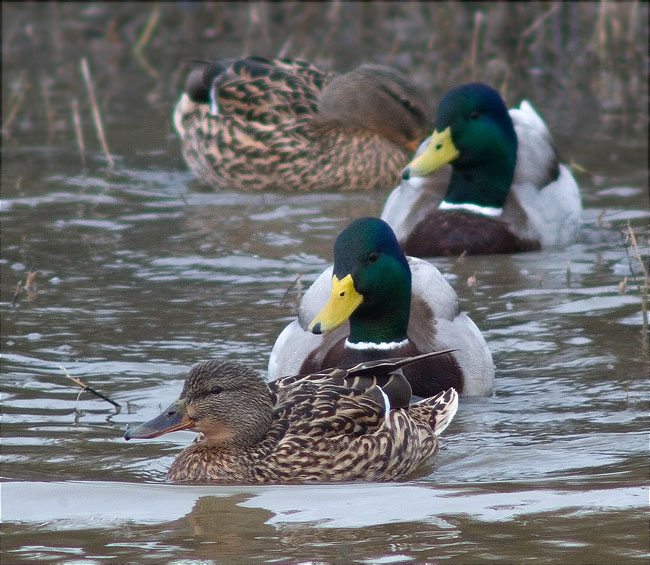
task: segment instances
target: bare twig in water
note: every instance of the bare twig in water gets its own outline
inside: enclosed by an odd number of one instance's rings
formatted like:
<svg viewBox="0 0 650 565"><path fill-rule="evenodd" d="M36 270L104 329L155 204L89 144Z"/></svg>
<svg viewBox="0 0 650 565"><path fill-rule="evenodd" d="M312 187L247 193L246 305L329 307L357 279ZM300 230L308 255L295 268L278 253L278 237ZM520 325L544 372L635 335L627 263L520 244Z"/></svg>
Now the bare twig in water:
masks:
<svg viewBox="0 0 650 565"><path fill-rule="evenodd" d="M463 250L463 251L458 257L455 262L456 265L464 263L467 254L467 250Z"/></svg>
<svg viewBox="0 0 650 565"><path fill-rule="evenodd" d="M64 372L65 376L76 384L83 389L79 392L87 391L108 402L117 408L121 410L121 405L103 394L97 391L81 381L80 379L71 376L67 370L62 365L58 365L60 369ZM77 402L79 398L78 396Z"/></svg>
<svg viewBox="0 0 650 565"><path fill-rule="evenodd" d="M107 145L102 122L94 91L87 59L84 57L81 61L81 68L84 80L88 91L93 113L93 115L98 137L104 153L108 161L111 171L114 167L114 162Z"/></svg>
<svg viewBox="0 0 650 565"><path fill-rule="evenodd" d="M18 283L16 287L14 295L12 301L12 308L15 308L18 299L20 295L23 291L23 280L21 279Z"/></svg>
<svg viewBox="0 0 650 565"><path fill-rule="evenodd" d="M302 298L303 285L301 280L302 276L301 274L298 274L294 280L289 286L286 290L284 295L281 301L281 307L285 307L286 301L290 291L295 287L297 292L296 302L295 300L294 308L296 312Z"/></svg>
<svg viewBox="0 0 650 565"><path fill-rule="evenodd" d="M35 282L37 273L35 272L37 271L33 271L28 273L25 285L24 287L26 292L34 292L36 291L36 287Z"/></svg>
<svg viewBox="0 0 650 565"><path fill-rule="evenodd" d="M17 285L15 291L12 301L12 308L15 308L18 299L23 292L27 292L29 299L33 300L36 296L36 291L37 291L35 282L37 273L34 271L32 271L27 274L23 284L23 279L20 280Z"/></svg>
<svg viewBox="0 0 650 565"><path fill-rule="evenodd" d="M82 128L81 123L81 118L79 112L79 106L77 98L73 98L71 102L72 114L76 138L80 154L82 169L85 175L86 170L85 147Z"/></svg>
<svg viewBox="0 0 650 565"><path fill-rule="evenodd" d="M650 277L648 268L642 256L635 231L628 221L625 230L621 233L625 238L624 242L630 270L633 279L641 295L642 327L644 340L648 338L649 333L648 298L650 290ZM633 264L633 259L637 262L641 270L643 276L642 280L638 280ZM633 253L630 255L630 247ZM627 288L627 277L625 287Z"/></svg>

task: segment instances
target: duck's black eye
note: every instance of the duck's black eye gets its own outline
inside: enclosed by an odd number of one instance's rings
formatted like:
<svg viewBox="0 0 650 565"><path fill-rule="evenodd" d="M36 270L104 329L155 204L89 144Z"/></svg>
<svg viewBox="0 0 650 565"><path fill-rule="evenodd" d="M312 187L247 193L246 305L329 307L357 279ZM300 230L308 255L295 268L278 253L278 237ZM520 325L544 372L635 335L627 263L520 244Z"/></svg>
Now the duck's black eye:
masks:
<svg viewBox="0 0 650 565"><path fill-rule="evenodd" d="M222 391L223 393L223 388L221 386L215 385L210 389L210 393L213 394L220 394Z"/></svg>
<svg viewBox="0 0 650 565"><path fill-rule="evenodd" d="M477 111L473 111L469 116L470 119L475 120L479 118L480 117L480 113Z"/></svg>
<svg viewBox="0 0 650 565"><path fill-rule="evenodd" d="M369 262L374 262L378 260L379 254L376 252L371 252L368 257Z"/></svg>

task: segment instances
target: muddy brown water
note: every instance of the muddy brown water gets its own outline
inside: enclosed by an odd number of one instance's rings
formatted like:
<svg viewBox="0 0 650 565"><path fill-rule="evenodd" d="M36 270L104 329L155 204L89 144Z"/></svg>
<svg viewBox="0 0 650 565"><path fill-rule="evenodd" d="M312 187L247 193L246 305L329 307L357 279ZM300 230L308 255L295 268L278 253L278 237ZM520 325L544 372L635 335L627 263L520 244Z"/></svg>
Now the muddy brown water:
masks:
<svg viewBox="0 0 650 565"><path fill-rule="evenodd" d="M83 114L88 150L85 175L73 135L58 133L48 142L48 123L18 115L12 135L3 141L1 221L2 407L2 562L276 562L379 563L437 561L625 562L648 559L648 343L643 340L639 266L631 260L621 233L628 223L638 232L646 258L648 229L647 138L634 136L559 139L563 154L592 173L578 175L584 200L584 226L578 241L566 248L518 255L433 260L459 294L461 305L483 331L497 364L496 394L491 398L463 399L429 476L405 483L249 487L165 484L166 467L193 436L186 431L149 441L127 443L121 438L126 425L147 420L179 394L185 370L200 360L222 355L264 372L274 339L292 316L294 292L285 293L298 274L307 285L330 263L333 239L352 217L378 214L388 191L370 194L247 194L205 191L194 182L181 161L163 102L151 104L135 87L148 79L141 66L128 59L121 72L132 93L117 95L105 124L116 166L111 173L94 138L89 114ZM121 411L77 389L64 375L64 369L122 404ZM61 120L69 120L70 90L52 88L52 99ZM21 294L12 305L16 285L30 271L37 271L36 292ZM3 86L19 75L18 67L3 56Z"/></svg>

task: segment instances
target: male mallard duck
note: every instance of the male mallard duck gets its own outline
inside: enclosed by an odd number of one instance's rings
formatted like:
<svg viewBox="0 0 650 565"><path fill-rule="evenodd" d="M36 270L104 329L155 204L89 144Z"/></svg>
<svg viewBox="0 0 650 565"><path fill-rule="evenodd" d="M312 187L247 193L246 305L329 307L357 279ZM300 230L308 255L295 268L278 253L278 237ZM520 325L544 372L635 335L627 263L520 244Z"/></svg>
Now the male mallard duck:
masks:
<svg viewBox="0 0 650 565"><path fill-rule="evenodd" d="M438 448L438 437L450 422L457 410L457 395L453 388L405 408L392 408L378 381L397 379L409 386L398 371L414 359L404 359L363 365L347 370L336 369L304 377L287 377L268 384L255 372L245 366L225 360L213 360L195 365L186 378L180 398L154 419L126 432L125 439L154 437L177 430L190 429L203 433L203 437L180 453L168 471L168 479L176 481L209 481L247 483L365 480L370 481L387 481L405 478L429 460Z"/></svg>
<svg viewBox="0 0 650 565"><path fill-rule="evenodd" d="M518 109L508 111L498 91L482 83L470 83L451 89L438 105L433 135L424 142L413 160L403 171L403 182L388 198L381 217L393 227L406 253L418 256L501 253L511 253L567 244L575 238L579 228L582 208L578 187L568 168L559 163L551 136L544 122L528 102L523 101Z"/></svg>
<svg viewBox="0 0 650 565"><path fill-rule="evenodd" d="M399 73L387 67L376 65L365 65L339 76L298 60L247 57L204 64L190 73L184 92L174 111L173 121L179 136L185 161L198 179L215 188L249 191L278 190L315 191L359 191L392 186L398 181L400 172L430 127L430 114L425 96L419 88Z"/></svg>
<svg viewBox="0 0 650 565"><path fill-rule="evenodd" d="M466 314L459 312L458 296L435 267L428 262L404 255L390 226L379 218L362 218L354 221L340 233L334 244L334 266L324 271L304 296L300 304L298 319L290 323L277 338L268 363L270 378L288 374L307 374L331 366L346 367L376 359L409 356L450 348L457 349L453 353L420 361L403 369L415 395L426 398L453 386L462 395L489 395L493 393L494 370L491 354L478 328Z"/></svg>

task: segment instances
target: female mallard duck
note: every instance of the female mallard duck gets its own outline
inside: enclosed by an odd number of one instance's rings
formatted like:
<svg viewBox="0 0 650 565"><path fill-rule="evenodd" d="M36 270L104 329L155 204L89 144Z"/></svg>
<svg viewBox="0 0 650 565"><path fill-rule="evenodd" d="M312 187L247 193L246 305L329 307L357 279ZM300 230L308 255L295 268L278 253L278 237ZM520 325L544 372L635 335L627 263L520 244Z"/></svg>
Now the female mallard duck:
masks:
<svg viewBox="0 0 650 565"><path fill-rule="evenodd" d="M194 175L204 183L216 188L249 191L278 190L314 191L357 191L394 186L404 165L427 133L430 122L425 96L418 87L393 69L376 65L365 65L340 76L320 70L311 64L296 60L249 57L204 64L190 73L185 90L175 109L173 120L180 139L184 158Z"/></svg>
<svg viewBox="0 0 650 565"><path fill-rule="evenodd" d="M575 238L579 228L582 208L578 187L568 168L559 163L551 136L544 122L528 102L523 101L518 109L507 110L497 90L480 83L470 83L450 90L439 104L432 136L424 142L413 160L402 172L403 182L388 198L381 217L393 227L406 254L420 256L501 253L511 253L567 244Z"/></svg>
<svg viewBox="0 0 650 565"><path fill-rule="evenodd" d="M302 298L297 319L289 324L276 340L269 361L270 378L288 374L306 374L331 366L346 367L376 359L409 356L450 348L458 350L446 355L422 360L403 369L414 394L426 398L453 386L462 395L484 396L493 393L494 369L491 354L478 328L466 314L459 312L458 296L435 267L425 261L405 256L388 224L377 218L362 218L352 222L337 238L334 245L334 267L325 270Z"/></svg>
<svg viewBox="0 0 650 565"><path fill-rule="evenodd" d="M213 360L195 365L186 378L180 398L154 419L126 432L125 439L154 437L177 430L190 429L203 433L203 437L180 453L168 471L168 479L176 481L209 481L247 483L365 480L370 481L387 481L405 478L427 462L438 449L438 437L450 422L457 410L457 393L451 389L418 403L392 409L379 381L399 381L409 387L399 370L414 359L403 359L363 365L347 370L337 369L304 377L287 377L268 384L255 372L244 366L225 360Z"/></svg>

